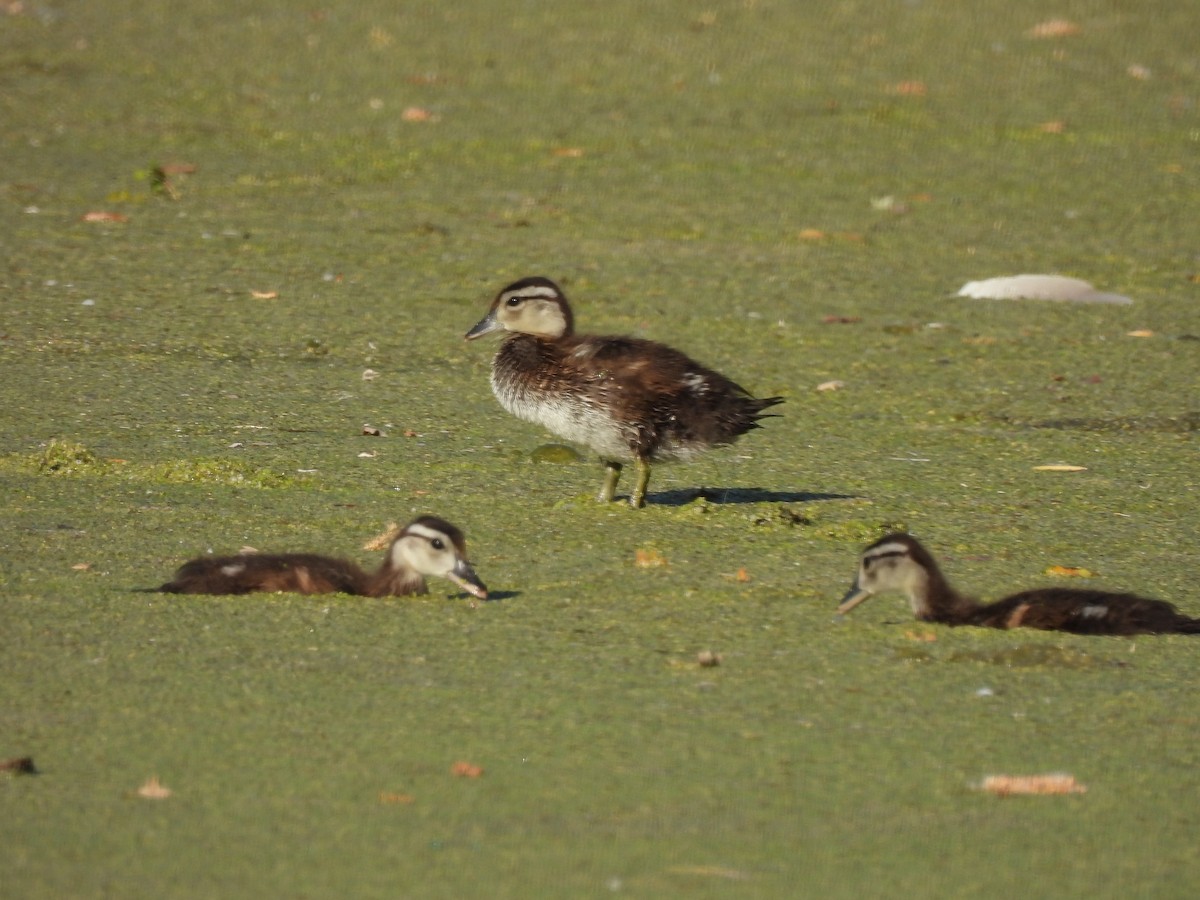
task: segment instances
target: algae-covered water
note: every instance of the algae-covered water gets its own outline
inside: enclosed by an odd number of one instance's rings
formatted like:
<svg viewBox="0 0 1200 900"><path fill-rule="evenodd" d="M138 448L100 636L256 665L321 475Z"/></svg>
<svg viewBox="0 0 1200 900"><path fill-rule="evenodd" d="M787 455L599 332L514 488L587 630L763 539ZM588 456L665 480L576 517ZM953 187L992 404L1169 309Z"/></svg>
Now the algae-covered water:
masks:
<svg viewBox="0 0 1200 900"><path fill-rule="evenodd" d="M1200 716L1194 708L1200 645L1186 636L1115 639L941 628L912 622L902 597L879 597L840 622L832 616L864 543L897 526L919 533L961 588L989 597L1046 582L1051 565L1086 567L1089 586L1142 591L1200 615L1194 590L1200 407L1200 65L1190 4L888 3L357 4L53 2L0 2L0 536L0 759L31 756L39 774L0 774L0 893L14 897L1074 897L1194 897L1200 888ZM555 277L572 298L580 329L666 340L763 396L785 395L782 418L692 465L656 465L645 510L594 504L601 464L501 411L487 387L491 347L461 340L499 287L529 273ZM317 550L375 564L367 540L424 511L462 526L477 570L499 600L473 607L443 581L426 598L169 597L146 592L186 559L212 550ZM1064 273L1135 299L1131 306L964 300L953 295L965 281L1024 272ZM986 775L1073 774L1085 794L999 798L977 789Z"/></svg>

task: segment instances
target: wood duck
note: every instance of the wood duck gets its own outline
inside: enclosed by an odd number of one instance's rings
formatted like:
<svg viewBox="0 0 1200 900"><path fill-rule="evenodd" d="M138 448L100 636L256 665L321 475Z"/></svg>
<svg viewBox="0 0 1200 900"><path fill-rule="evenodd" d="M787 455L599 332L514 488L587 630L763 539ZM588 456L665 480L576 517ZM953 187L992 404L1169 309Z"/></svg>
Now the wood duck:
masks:
<svg viewBox="0 0 1200 900"><path fill-rule="evenodd" d="M267 554L254 553L216 557L201 557L188 562L178 569L172 580L158 588L160 592L198 594L236 594L285 591L307 594L340 593L371 597L396 596L428 593L426 576L445 577L478 599L487 599L487 590L467 560L464 535L457 527L436 517L423 516L406 525L391 542L384 561L374 574L367 573L350 560L305 553Z"/></svg>
<svg viewBox="0 0 1200 900"><path fill-rule="evenodd" d="M782 397L755 398L733 381L663 344L631 337L575 335L572 311L561 289L545 277L528 277L508 285L497 294L484 318L464 335L470 341L499 330L509 333L494 358L491 380L492 390L503 408L520 418L540 425L562 438L588 446L605 460L606 476L597 499L604 502L612 501L624 461L633 461L638 479L628 502L635 508L643 506L653 460L689 459L712 447L732 443L739 435L758 427L764 409L782 402Z"/></svg>
<svg viewBox="0 0 1200 900"><path fill-rule="evenodd" d="M1122 635L1172 633L1200 634L1200 620L1183 615L1171 603L1130 594L1067 588L1043 588L1020 592L986 605L959 594L947 581L933 557L917 540L906 534L892 534L873 543L862 552L857 577L836 610L842 615L875 594L893 590L906 593L916 619L950 625L969 625L1005 629L1024 627L1089 635Z"/></svg>

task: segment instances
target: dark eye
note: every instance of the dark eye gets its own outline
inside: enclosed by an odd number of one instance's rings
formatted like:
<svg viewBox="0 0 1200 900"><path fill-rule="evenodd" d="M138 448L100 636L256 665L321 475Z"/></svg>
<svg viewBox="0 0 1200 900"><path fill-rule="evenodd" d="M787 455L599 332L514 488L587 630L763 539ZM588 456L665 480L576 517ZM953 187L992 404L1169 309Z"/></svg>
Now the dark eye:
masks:
<svg viewBox="0 0 1200 900"><path fill-rule="evenodd" d="M514 308L520 305L523 299L524 298L518 297L509 297L506 302L506 305L510 308Z"/></svg>
<svg viewBox="0 0 1200 900"><path fill-rule="evenodd" d="M439 538L432 538L431 543L432 547L437 550L442 550L445 546L443 541Z"/></svg>

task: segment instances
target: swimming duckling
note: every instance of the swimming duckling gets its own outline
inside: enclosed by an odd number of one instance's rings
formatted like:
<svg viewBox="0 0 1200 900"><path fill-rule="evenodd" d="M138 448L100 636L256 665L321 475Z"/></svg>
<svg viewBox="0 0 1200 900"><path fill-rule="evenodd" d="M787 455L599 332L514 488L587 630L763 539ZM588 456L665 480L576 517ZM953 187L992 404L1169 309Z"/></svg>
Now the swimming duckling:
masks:
<svg viewBox="0 0 1200 900"><path fill-rule="evenodd" d="M784 401L779 397L757 399L733 381L663 344L630 337L575 335L571 308L559 286L545 277L527 277L505 287L495 297L486 316L464 335L468 341L499 330L509 333L494 358L491 382L494 395L507 411L571 441L588 446L605 460L606 476L598 497L602 503L612 501L624 461L633 461L638 479L628 502L635 508L643 506L653 460L689 459L712 447L732 443L738 436L758 426L763 410Z"/></svg>
<svg viewBox="0 0 1200 900"><path fill-rule="evenodd" d="M1020 627L1062 631L1085 635L1122 635L1167 633L1200 633L1200 619L1193 619L1179 612L1172 604L1131 594L1067 588L1042 588L1017 593L985 606L958 593L946 580L932 556L916 539L906 534L890 534L862 551L858 576L836 610L842 615L873 595L887 591L906 592L916 619L950 625L969 625L1005 629Z"/></svg>
<svg viewBox="0 0 1200 900"><path fill-rule="evenodd" d="M307 594L340 593L372 597L397 596L428 593L425 576L445 577L478 599L487 599L487 590L467 560L464 535L457 527L436 517L423 516L406 525L391 542L385 560L374 574L369 574L349 560L305 553L269 554L254 553L219 557L201 557L185 563L175 574L173 580L157 588L160 592L198 594L236 594L285 591Z"/></svg>

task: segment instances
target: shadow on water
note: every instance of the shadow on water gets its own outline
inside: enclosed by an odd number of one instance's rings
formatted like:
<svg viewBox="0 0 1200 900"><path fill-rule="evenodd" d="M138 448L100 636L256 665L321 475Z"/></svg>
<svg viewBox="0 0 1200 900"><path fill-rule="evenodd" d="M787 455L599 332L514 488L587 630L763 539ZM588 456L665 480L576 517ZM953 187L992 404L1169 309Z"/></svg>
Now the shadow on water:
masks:
<svg viewBox="0 0 1200 900"><path fill-rule="evenodd" d="M667 506L683 506L700 499L716 504L787 503L797 503L844 499L857 499L858 495L851 495L832 493L781 491L756 488L700 488L672 490L647 494L646 500L648 504Z"/></svg>
<svg viewBox="0 0 1200 900"><path fill-rule="evenodd" d="M489 590L487 600L484 602L490 603L513 599L522 595L520 591L493 591ZM465 593L459 596L464 599L470 599L470 596Z"/></svg>

